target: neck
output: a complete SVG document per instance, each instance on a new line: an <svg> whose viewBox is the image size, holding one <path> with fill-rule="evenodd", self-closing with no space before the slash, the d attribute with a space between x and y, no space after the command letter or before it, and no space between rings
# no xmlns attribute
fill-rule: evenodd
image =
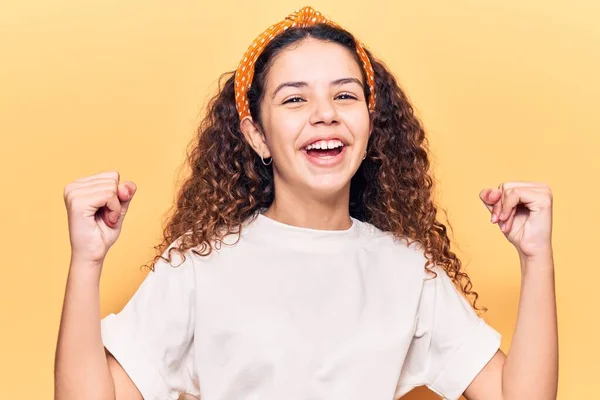
<svg viewBox="0 0 600 400"><path fill-rule="evenodd" d="M331 195L326 198L319 198L307 192L302 196L298 196L298 191L291 191L284 187L277 188L275 191L275 197L273 203L263 214L272 219L285 224L306 228L324 230L344 230L349 229L352 224L349 213L349 185L339 192Z"/></svg>

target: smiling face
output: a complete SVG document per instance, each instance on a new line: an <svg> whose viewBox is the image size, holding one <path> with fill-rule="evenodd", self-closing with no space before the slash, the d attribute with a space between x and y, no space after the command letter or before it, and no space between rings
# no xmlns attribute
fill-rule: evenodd
<svg viewBox="0 0 600 400"><path fill-rule="evenodd" d="M242 129L259 155L273 158L273 163L276 192L286 186L286 191L310 192L320 197L339 193L344 190L349 190L350 181L362 162L367 145L370 129L369 113L364 93L364 83L360 66L351 51L341 45L309 38L281 51L276 57L268 71L260 111L264 137L247 120L242 122Z"/></svg>

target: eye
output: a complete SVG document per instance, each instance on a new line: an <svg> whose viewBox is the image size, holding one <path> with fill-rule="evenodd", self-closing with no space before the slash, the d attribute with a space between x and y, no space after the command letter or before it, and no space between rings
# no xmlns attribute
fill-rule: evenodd
<svg viewBox="0 0 600 400"><path fill-rule="evenodd" d="M336 97L342 100L352 99L356 100L356 97L348 93L343 93L339 95Z"/></svg>
<svg viewBox="0 0 600 400"><path fill-rule="evenodd" d="M297 103L301 101L305 101L300 97L298 96L294 96L284 101L282 104L293 103Z"/></svg>

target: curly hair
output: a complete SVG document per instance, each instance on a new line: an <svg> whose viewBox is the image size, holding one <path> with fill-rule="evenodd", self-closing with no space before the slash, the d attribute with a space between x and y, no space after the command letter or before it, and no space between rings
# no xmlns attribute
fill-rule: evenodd
<svg viewBox="0 0 600 400"><path fill-rule="evenodd" d="M440 265L465 296L473 298L472 305L476 310L478 294L473 291L470 278L461 268L461 261L451 250L446 226L436 219L437 209L433 199L434 183L430 169L428 142L421 122L416 116L406 95L385 65L366 49L375 73L376 108L372 118L372 131L367 147L367 156L351 180L349 209L351 216L392 234L396 237L421 246L427 260L423 268L435 274L430 268L434 265ZM262 208L268 208L274 198L274 180L272 168L264 166L241 132L234 94L234 71L221 75L218 92L208 103L207 112L198 128L197 135L189 145L186 162L191 174L186 177L176 195L176 201L167 216L161 243L154 247L157 252L151 267L161 258L171 262L171 249L181 254L190 249L197 255L206 256L221 245L225 236L232 234L240 236L244 222ZM336 43L350 50L360 66L354 37L347 31L322 24L309 27L288 29L272 40L257 60L254 75L248 94L252 119L260 125L260 103L263 95L267 73L277 55L283 50L308 38ZM367 100L370 93L366 83L364 89ZM167 259L163 256L168 248ZM169 248L176 240L178 244Z"/></svg>

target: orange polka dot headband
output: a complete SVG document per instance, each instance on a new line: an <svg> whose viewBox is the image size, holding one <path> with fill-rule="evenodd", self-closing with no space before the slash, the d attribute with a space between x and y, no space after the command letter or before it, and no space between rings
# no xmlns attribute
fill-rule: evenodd
<svg viewBox="0 0 600 400"><path fill-rule="evenodd" d="M336 28L342 28L318 12L311 7L307 6L289 15L282 21L271 26L254 40L244 55L236 70L234 86L236 105L240 120L250 115L247 91L251 85L254 73L254 66L256 61L266 46L278 35L282 33L291 27L308 27L316 24L323 23ZM356 50L359 57L362 62L370 91L369 102L368 106L371 113L375 110L374 72L371 63L364 49L360 43L356 40Z"/></svg>

